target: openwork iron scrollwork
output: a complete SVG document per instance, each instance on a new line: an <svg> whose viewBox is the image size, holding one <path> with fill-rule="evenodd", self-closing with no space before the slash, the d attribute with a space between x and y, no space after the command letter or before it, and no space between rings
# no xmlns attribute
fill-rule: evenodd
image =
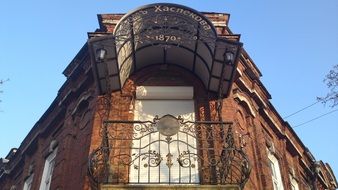
<svg viewBox="0 0 338 190"><path fill-rule="evenodd" d="M159 166L161 162L163 159L159 153L158 154L155 150L151 150L146 153L138 154L133 154L132 157L134 157L134 160L131 161L131 163L127 163L127 165L131 165L129 164L134 163L135 160L139 158L140 159L144 161L145 160L149 160L149 162L144 164L143 166L146 168L149 167L155 167ZM135 164L134 165L134 169L139 169L139 166Z"/></svg>
<svg viewBox="0 0 338 190"><path fill-rule="evenodd" d="M110 183L114 184L123 183L148 184L152 183L189 184L195 183L200 184L237 184L241 185L245 183L250 172L250 168L248 160L241 148L236 148L236 143L233 136L231 123L225 122L197 121L185 121L181 118L176 118L179 124L179 133L166 136L159 133L158 128L158 123L163 119L158 117L151 121L105 121L107 128L108 147L109 151L102 147L98 149L91 154L89 169L91 178L97 183ZM109 157L104 157L108 154L104 152L109 152Z"/></svg>
<svg viewBox="0 0 338 190"><path fill-rule="evenodd" d="M189 150L185 151L183 151L179 156L177 159L178 162L181 167L187 168L189 167L194 168L197 166L194 163L198 158L196 154L192 153L191 154Z"/></svg>

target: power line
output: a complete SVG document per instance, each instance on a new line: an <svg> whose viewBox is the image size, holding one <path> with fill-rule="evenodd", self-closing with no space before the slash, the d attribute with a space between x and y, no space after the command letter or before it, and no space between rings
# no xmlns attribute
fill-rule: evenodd
<svg viewBox="0 0 338 190"><path fill-rule="evenodd" d="M336 109L331 111L327 113L326 113L314 118L303 123L297 125L291 128L295 128L306 124L318 119L325 116L335 112L338 111L338 109Z"/></svg>
<svg viewBox="0 0 338 190"><path fill-rule="evenodd" d="M335 112L338 111L338 109L333 110L331 111L316 117L305 122L292 127L290 128L296 128L309 123L316 120L321 118L325 116ZM310 107L318 103L319 102L321 101L316 101L318 102L315 102L312 104L298 111L297 112L297 113L308 108L309 107ZM264 139L264 135L260 136L261 135L257 135L257 139L259 140L262 139L262 140ZM264 145L265 141L258 141L257 140L258 144L263 143ZM289 116L296 114L296 112L292 114L289 114L291 115L286 117L291 117Z"/></svg>
<svg viewBox="0 0 338 190"><path fill-rule="evenodd" d="M284 117L282 118L285 119L294 115L311 107L315 105L320 102L319 100L315 102L310 105L307 106L291 114Z"/></svg>

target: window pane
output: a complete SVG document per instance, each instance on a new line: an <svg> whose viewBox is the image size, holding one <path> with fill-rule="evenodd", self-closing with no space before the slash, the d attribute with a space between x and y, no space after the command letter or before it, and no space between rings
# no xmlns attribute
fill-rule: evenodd
<svg viewBox="0 0 338 190"><path fill-rule="evenodd" d="M35 175L31 175L30 177L26 179L24 185L23 190L30 190L32 185L33 177Z"/></svg>
<svg viewBox="0 0 338 190"><path fill-rule="evenodd" d="M276 157L268 150L268 156L270 164L272 178L274 190L284 190L281 176L281 174L278 161Z"/></svg>
<svg viewBox="0 0 338 190"><path fill-rule="evenodd" d="M53 170L54 170L55 160L56 155L57 151L57 149L56 147L53 151L46 159L44 168L41 180L40 188L38 189L43 190L49 190L51 182Z"/></svg>
<svg viewBox="0 0 338 190"><path fill-rule="evenodd" d="M271 161L270 162L270 166L272 174L272 177L275 179L277 179L277 177L274 163Z"/></svg>
<svg viewBox="0 0 338 190"><path fill-rule="evenodd" d="M131 165L129 179L131 183L197 183L199 182L198 167L197 160L193 167L181 167L177 161L177 159L182 151L190 151L190 153L197 154L196 148L196 139L188 132L180 132L170 137L171 139L169 144L166 136L163 135L156 131L133 141L132 155L139 155L143 153L155 151L160 154L162 160L159 166L155 167L149 167L151 164L149 159L135 158L139 159L135 164ZM135 116L134 120L142 120L140 121L152 120L156 115L160 118L165 115L168 114L175 116L182 116L186 120L194 121L194 104L193 100L137 100L135 103ZM134 130L135 136L142 136L141 132Z"/></svg>

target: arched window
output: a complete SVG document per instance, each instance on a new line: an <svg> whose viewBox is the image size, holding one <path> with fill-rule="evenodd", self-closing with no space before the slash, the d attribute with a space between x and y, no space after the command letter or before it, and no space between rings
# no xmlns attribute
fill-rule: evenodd
<svg viewBox="0 0 338 190"><path fill-rule="evenodd" d="M44 167L39 190L49 190L50 188L52 177L53 172L55 164L55 160L58 148L56 142L54 141L53 140L50 146L50 154L46 157Z"/></svg>
<svg viewBox="0 0 338 190"><path fill-rule="evenodd" d="M284 190L281 174L280 168L278 160L274 154L269 150L268 151L268 155L269 163L271 171L273 186L274 190Z"/></svg>

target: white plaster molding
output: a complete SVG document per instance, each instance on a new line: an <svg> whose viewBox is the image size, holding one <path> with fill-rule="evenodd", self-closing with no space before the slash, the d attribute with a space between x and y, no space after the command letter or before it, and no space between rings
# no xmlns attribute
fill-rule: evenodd
<svg viewBox="0 0 338 190"><path fill-rule="evenodd" d="M255 109L252 108L254 107L252 107L250 102L246 97L241 95L237 93L237 94L234 95L234 97L239 99L240 101L245 102L248 107L249 107L249 111L252 116L255 117L256 117L256 113Z"/></svg>

